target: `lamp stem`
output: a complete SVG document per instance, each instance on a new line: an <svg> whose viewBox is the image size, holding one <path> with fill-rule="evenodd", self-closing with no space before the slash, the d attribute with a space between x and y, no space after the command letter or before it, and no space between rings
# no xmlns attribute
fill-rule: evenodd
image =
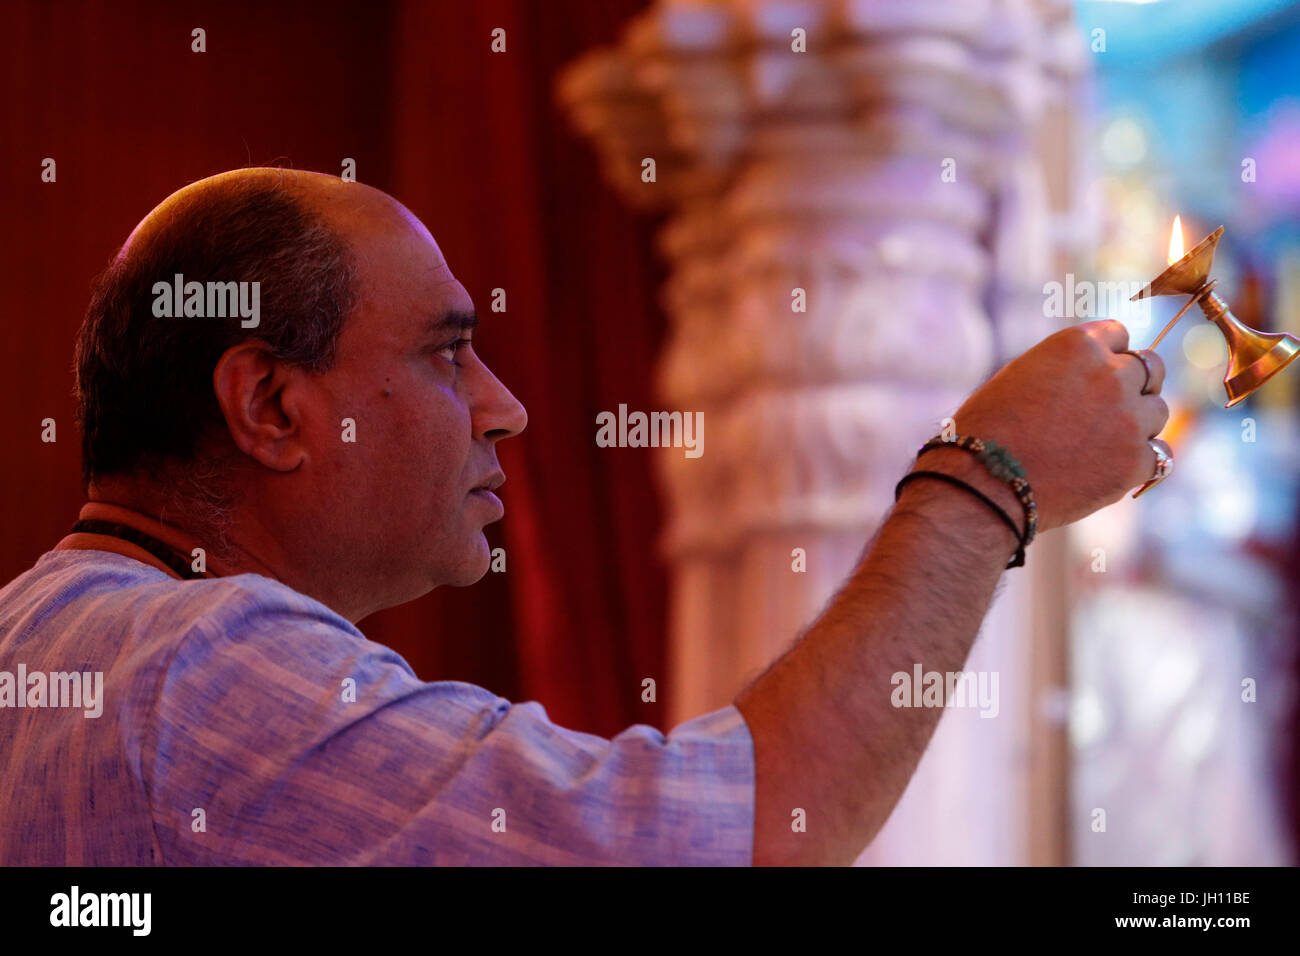
<svg viewBox="0 0 1300 956"><path fill-rule="evenodd" d="M1147 350L1154 350L1165 336L1191 307L1202 299L1213 287L1213 279L1194 292L1185 304L1166 325L1152 343L1148 346Z"/></svg>

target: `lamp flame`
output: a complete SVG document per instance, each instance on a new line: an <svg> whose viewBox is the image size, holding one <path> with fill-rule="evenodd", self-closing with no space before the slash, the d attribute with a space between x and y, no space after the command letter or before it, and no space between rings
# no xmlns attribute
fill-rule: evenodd
<svg viewBox="0 0 1300 956"><path fill-rule="evenodd" d="M1176 215L1172 226L1168 254L1168 264L1172 265L1183 257L1185 252L1183 233L1180 216Z"/></svg>

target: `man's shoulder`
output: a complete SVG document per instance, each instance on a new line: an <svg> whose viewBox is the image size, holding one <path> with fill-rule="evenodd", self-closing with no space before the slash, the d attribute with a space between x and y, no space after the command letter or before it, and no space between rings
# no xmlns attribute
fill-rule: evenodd
<svg viewBox="0 0 1300 956"><path fill-rule="evenodd" d="M412 693L424 686L401 654L364 636L353 624L323 604L275 580L255 574L183 581L131 558L107 552L65 550L48 552L28 571L0 590L0 671L10 662L23 661L31 669L57 670L73 659L84 669L102 671L134 715L149 724L166 715L174 704L186 709L216 700L263 695L273 699L306 698L332 687L335 696L351 687L373 699ZM474 713L507 703L483 688L458 682L442 682L437 695L442 705Z"/></svg>
<svg viewBox="0 0 1300 956"><path fill-rule="evenodd" d="M153 567L126 556L96 550L54 550L42 555L35 565L0 590L0 641L23 641L39 632L76 632L88 638L109 632L135 642L144 639L167 641L194 633L231 636L266 631L307 631L339 639L366 640L350 622L316 600L270 578L250 573L218 578L181 581Z"/></svg>

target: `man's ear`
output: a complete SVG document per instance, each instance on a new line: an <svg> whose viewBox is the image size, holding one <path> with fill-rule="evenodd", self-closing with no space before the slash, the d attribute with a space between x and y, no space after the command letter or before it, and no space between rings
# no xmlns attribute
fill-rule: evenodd
<svg viewBox="0 0 1300 956"><path fill-rule="evenodd" d="M300 384L303 371L277 359L268 345L260 340L248 340L230 348L219 358L213 373L213 388L233 442L244 453L266 467L283 472L293 471L307 460L296 386Z"/></svg>

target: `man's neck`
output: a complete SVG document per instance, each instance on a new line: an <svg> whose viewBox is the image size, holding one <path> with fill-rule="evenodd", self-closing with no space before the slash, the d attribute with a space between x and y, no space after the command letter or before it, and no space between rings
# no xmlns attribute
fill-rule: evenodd
<svg viewBox="0 0 1300 956"><path fill-rule="evenodd" d="M92 500L83 505L78 520L102 520L124 525L155 539L185 558L199 560L195 549L201 549L207 576L227 576L242 573L256 573L275 580L280 578L262 562L238 548L219 549L187 530L165 522L139 508L107 500ZM57 550L88 549L121 554L158 568L174 576L178 576L164 561L138 545L115 536L85 532L75 532L64 537L56 546Z"/></svg>

